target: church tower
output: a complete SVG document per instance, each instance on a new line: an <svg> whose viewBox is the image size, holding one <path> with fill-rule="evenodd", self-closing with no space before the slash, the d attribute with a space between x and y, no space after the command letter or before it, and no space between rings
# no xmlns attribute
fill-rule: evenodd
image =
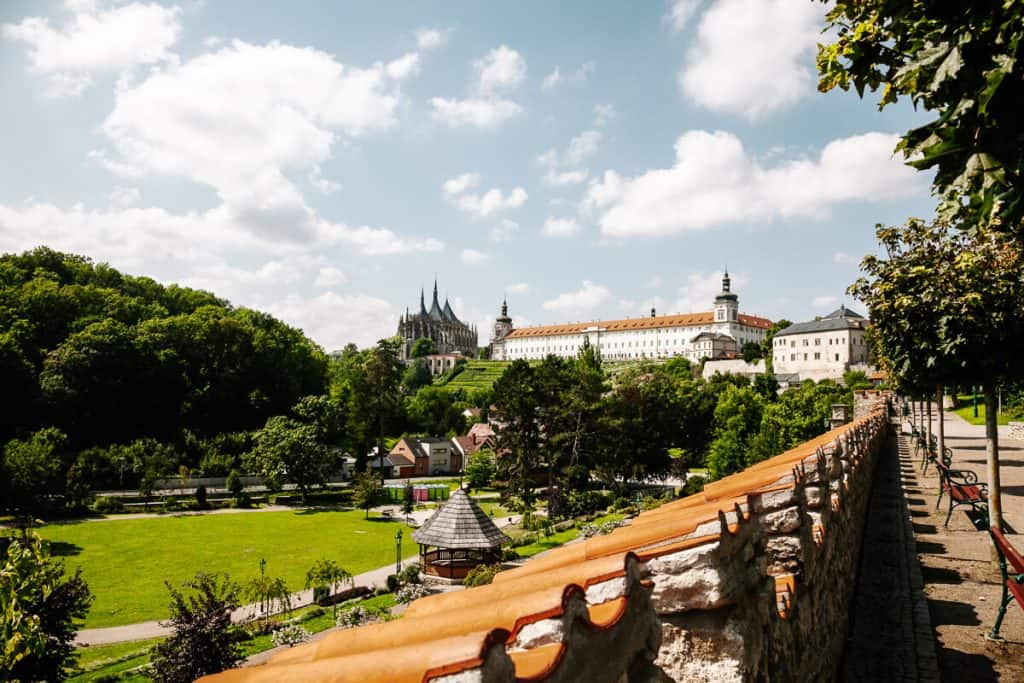
<svg viewBox="0 0 1024 683"><path fill-rule="evenodd" d="M513 331L513 324L511 319L508 314L508 310L507 299L504 299L501 308L501 314L496 318L493 330L493 335L490 345L490 358L493 360L505 360L504 347L504 339Z"/></svg>
<svg viewBox="0 0 1024 683"><path fill-rule="evenodd" d="M724 273L722 283L722 290L716 297L714 303L714 323L719 324L726 324L738 321L738 298L736 294L731 292L731 281L726 267Z"/></svg>

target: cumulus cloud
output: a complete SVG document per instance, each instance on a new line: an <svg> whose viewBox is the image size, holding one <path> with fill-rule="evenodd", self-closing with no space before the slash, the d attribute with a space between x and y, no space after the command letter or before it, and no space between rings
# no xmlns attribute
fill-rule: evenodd
<svg viewBox="0 0 1024 683"><path fill-rule="evenodd" d="M553 88L559 84L562 79L559 66L557 66L542 80L542 88L546 90Z"/></svg>
<svg viewBox="0 0 1024 683"><path fill-rule="evenodd" d="M544 309L550 311L567 312L591 310L599 306L609 298L610 294L609 290L605 287L588 280L584 280L580 289L576 291L560 294L553 299L546 301L542 304Z"/></svg>
<svg viewBox="0 0 1024 683"><path fill-rule="evenodd" d="M410 52L397 59L387 63L385 70L388 76L395 80L403 80L419 73L420 66L418 53L414 52Z"/></svg>
<svg viewBox="0 0 1024 683"><path fill-rule="evenodd" d="M609 104L596 104L593 109L594 113L594 126L598 128L604 127L616 117L617 113L613 105Z"/></svg>
<svg viewBox="0 0 1024 683"><path fill-rule="evenodd" d="M752 120L788 105L814 92L813 56L826 8L824 4L786 0L717 0L702 14L697 30L697 44L688 52L684 66L679 75L679 84L683 94L707 109L739 115Z"/></svg>
<svg viewBox="0 0 1024 683"><path fill-rule="evenodd" d="M378 340L391 335L398 313L390 303L382 299L365 294L341 295L330 291L311 297L305 297L294 294L266 307L267 311L286 322L302 329L329 351L340 349L350 342L362 347L372 345Z"/></svg>
<svg viewBox="0 0 1024 683"><path fill-rule="evenodd" d="M177 41L181 30L181 7L135 2L108 7L106 3L66 2L70 16L63 26L54 29L45 17L29 17L16 24L7 24L2 27L3 35L26 45L30 69L47 77L47 95L57 97L80 95L91 83L94 75L123 72L139 65L150 65L177 59L170 49Z"/></svg>
<svg viewBox="0 0 1024 683"><path fill-rule="evenodd" d="M473 65L477 75L469 96L461 99L457 98L433 97L431 101L433 119L450 127L470 126L487 129L496 127L505 121L520 114L524 109L517 103L499 93L514 89L524 80L527 70L525 59L514 49L502 45L491 50L482 58L474 61Z"/></svg>
<svg viewBox="0 0 1024 683"><path fill-rule="evenodd" d="M585 83L596 69L594 61L587 61L582 64L567 76L563 76L561 72L560 66L556 66L542 81L542 89L547 90L553 89L564 82L575 83Z"/></svg>
<svg viewBox="0 0 1024 683"><path fill-rule="evenodd" d="M575 218L562 218L548 217L545 221L542 230L542 234L547 237L560 238L571 237L579 233L580 228Z"/></svg>
<svg viewBox="0 0 1024 683"><path fill-rule="evenodd" d="M468 249L463 249L460 256L463 263L473 265L483 263L489 259L489 255L474 249L466 248Z"/></svg>
<svg viewBox="0 0 1024 683"><path fill-rule="evenodd" d="M589 170L585 168L580 168L583 162L591 156L598 150L602 136L602 132L595 130L586 130L579 135L571 139L563 153L554 148L549 149L537 157L537 162L546 168L542 180L545 185L556 187L583 183L589 175Z"/></svg>
<svg viewBox="0 0 1024 683"><path fill-rule="evenodd" d="M339 285L346 283L348 279L344 272L332 266L327 266L319 269L317 277L313 284L318 287L329 287Z"/></svg>
<svg viewBox="0 0 1024 683"><path fill-rule="evenodd" d="M517 222L507 219L502 219L500 223L492 227L489 232L490 239L495 242L506 242L511 240L520 227Z"/></svg>
<svg viewBox="0 0 1024 683"><path fill-rule="evenodd" d="M440 46L445 43L452 29L421 28L416 31L416 38L417 46L421 49L432 49Z"/></svg>
<svg viewBox="0 0 1024 683"><path fill-rule="evenodd" d="M608 170L601 179L592 181L582 202L583 210L596 216L603 236L616 237L671 235L737 221L766 221L791 218L826 219L832 206L847 201L880 201L909 196L921 191L922 179L892 154L898 136L874 132L835 140L825 146L818 157L781 160L766 166L752 158L735 135L726 132L688 131L675 141L676 165L667 169L653 169L630 179Z"/></svg>
<svg viewBox="0 0 1024 683"><path fill-rule="evenodd" d="M127 187L117 186L110 192L110 201L113 206L122 207L132 206L140 202L141 197L141 193L139 189L135 187Z"/></svg>
<svg viewBox="0 0 1024 683"><path fill-rule="evenodd" d="M674 33L678 33L685 29L701 3L701 0L674 0L665 19Z"/></svg>
<svg viewBox="0 0 1024 683"><path fill-rule="evenodd" d="M444 198L460 210L471 215L474 219L483 219L508 210L521 207L529 197L523 187L515 187L507 195L499 189L493 188L482 193L468 191L481 184L482 177L475 173L467 173L445 181L442 186Z"/></svg>

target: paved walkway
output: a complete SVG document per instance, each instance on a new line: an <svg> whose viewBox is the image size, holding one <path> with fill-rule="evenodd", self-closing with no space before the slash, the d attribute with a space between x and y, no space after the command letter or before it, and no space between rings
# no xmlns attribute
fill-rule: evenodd
<svg viewBox="0 0 1024 683"><path fill-rule="evenodd" d="M74 641L77 646L90 645L100 645L167 636L171 630L159 621L155 620L119 626L79 630ZM396 572L394 563L354 576L354 585L372 587L386 585L387 576ZM232 619L236 624L249 620L258 610L258 604L242 605L232 613ZM297 608L313 603L313 591L310 589L292 593L292 607ZM412 515L415 525L420 525L434 513L434 509L413 511ZM519 522L519 515L511 517L494 518L495 524L500 528ZM418 558L412 557L402 561L402 568L418 562Z"/></svg>
<svg viewBox="0 0 1024 683"><path fill-rule="evenodd" d="M935 642L922 589L922 579L914 548L911 520L901 485L901 463L905 445L902 438L898 452L896 438L892 436L876 467L861 546L861 556L851 610L850 632L841 669L842 681L939 681L935 651Z"/></svg>
<svg viewBox="0 0 1024 683"><path fill-rule="evenodd" d="M924 476L912 451L901 455L903 486L912 522L916 552L924 583L924 592L937 643L937 658L943 680L971 681L1024 680L1024 612L1015 603L1010 606L1002 628L1005 644L990 643L984 636L991 628L1001 593L1000 576L989 535L975 528L963 507L954 511L947 529L944 524L948 508L945 495L938 511L936 505L939 482L933 466ZM1000 467L1004 521L1014 530L1008 537L1017 548L1024 549L1024 457L1024 442L1009 439L1004 428L1000 428ZM972 425L950 412L945 412L946 445L953 451L953 468L974 470L981 482L987 481L984 427Z"/></svg>

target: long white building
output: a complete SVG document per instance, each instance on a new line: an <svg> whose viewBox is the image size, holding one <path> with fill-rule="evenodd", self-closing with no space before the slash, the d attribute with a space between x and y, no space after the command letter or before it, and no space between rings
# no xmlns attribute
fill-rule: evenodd
<svg viewBox="0 0 1024 683"><path fill-rule="evenodd" d="M537 326L515 329L507 312L507 305L503 303L502 314L496 321L491 346L491 358L495 360L541 359L550 354L565 357L575 356L585 341L598 348L603 359L610 360L683 357L695 362L704 357L713 358L735 357L747 342L761 344L772 322L767 319L739 313L737 294L730 292L730 279L727 272L723 276L722 291L714 300L713 310L705 312L658 316L653 309L650 317Z"/></svg>

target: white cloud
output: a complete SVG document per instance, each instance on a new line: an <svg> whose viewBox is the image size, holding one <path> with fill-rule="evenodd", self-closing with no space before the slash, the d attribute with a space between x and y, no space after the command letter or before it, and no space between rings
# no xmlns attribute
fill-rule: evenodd
<svg viewBox="0 0 1024 683"><path fill-rule="evenodd" d="M314 281L314 286L321 287L329 287L339 285L346 283L348 279L344 272L332 266L327 266L319 269L317 277Z"/></svg>
<svg viewBox="0 0 1024 683"><path fill-rule="evenodd" d="M318 164L314 165L308 176L308 181L323 194L331 194L341 189L341 184L323 177L321 168Z"/></svg>
<svg viewBox="0 0 1024 683"><path fill-rule="evenodd" d="M490 239L495 242L506 242L511 240L520 227L517 222L507 219L503 219L500 223L492 227L489 232Z"/></svg>
<svg viewBox="0 0 1024 683"><path fill-rule="evenodd" d="M548 74L543 80L542 84L542 88L546 90L553 88L558 85L562 78L560 73L560 69L557 65L553 71Z"/></svg>
<svg viewBox="0 0 1024 683"><path fill-rule="evenodd" d="M685 29L690 20L700 5L702 0L675 0L665 18L666 21L670 26L673 32L678 33Z"/></svg>
<svg viewBox="0 0 1024 683"><path fill-rule="evenodd" d="M597 151L603 134L596 130L587 130L570 140L565 151L560 154L557 149L551 148L537 157L537 162L547 168L542 180L545 185L555 187L583 183L589 175L589 170L579 166Z"/></svg>
<svg viewBox="0 0 1024 683"><path fill-rule="evenodd" d="M529 283L521 282L517 283L510 284L505 287L505 291L509 293L518 294L528 293L530 289Z"/></svg>
<svg viewBox="0 0 1024 683"><path fill-rule="evenodd" d="M521 83L526 73L526 62L516 50L500 45L472 64L478 74L471 95L463 99L439 97L432 97L431 102L433 119L450 127L473 126L480 128L493 128L524 111L519 104L498 94L499 91L513 89Z"/></svg>
<svg viewBox="0 0 1024 683"><path fill-rule="evenodd" d="M448 180L443 183L443 191L445 195L450 197L461 194L469 189L477 187L482 180L482 176L477 173L466 173Z"/></svg>
<svg viewBox="0 0 1024 683"><path fill-rule="evenodd" d="M411 76L417 75L420 69L419 56L417 52L410 52L397 59L387 63L385 70L388 76L395 80L403 80Z"/></svg>
<svg viewBox="0 0 1024 683"><path fill-rule="evenodd" d="M685 313L708 311L712 309L714 299L721 290L723 274L720 270L709 274L699 273L692 273L687 276L687 283L678 289L676 303L676 312ZM732 291L736 291L748 284L749 280L744 273L730 273Z"/></svg>
<svg viewBox="0 0 1024 683"><path fill-rule="evenodd" d="M613 105L609 104L596 104L594 107L594 126L600 128L605 126L617 116L617 113Z"/></svg>
<svg viewBox="0 0 1024 683"><path fill-rule="evenodd" d="M859 257L840 251L833 254L833 262L838 264L851 265L859 265L861 259Z"/></svg>
<svg viewBox="0 0 1024 683"><path fill-rule="evenodd" d="M481 194L468 191L478 186L482 179L479 174L471 173L466 173L444 182L442 187L444 197L457 208L477 219L485 218L512 209L519 208L526 202L528 195L522 187L515 187L507 195L497 188L493 188Z"/></svg>
<svg viewBox="0 0 1024 683"><path fill-rule="evenodd" d="M421 49L430 49L438 47L445 43L452 29L419 28L416 32L416 38L417 46Z"/></svg>
<svg viewBox="0 0 1024 683"><path fill-rule="evenodd" d="M121 207L133 206L139 202L141 198L141 193L139 189L135 187L125 187L117 186L110 192L110 201L112 206Z"/></svg>
<svg viewBox="0 0 1024 683"><path fill-rule="evenodd" d="M555 298L544 302L542 306L545 310L562 312L573 311L591 310L599 306L609 298L610 292L606 287L596 284L588 280L584 280L580 289L574 292L562 293Z"/></svg>
<svg viewBox="0 0 1024 683"><path fill-rule="evenodd" d="M827 296L817 296L812 301L812 307L815 309L821 309L830 308L836 305L839 301L836 296L825 295Z"/></svg>
<svg viewBox="0 0 1024 683"><path fill-rule="evenodd" d="M542 230L542 234L547 237L561 238L570 237L578 234L580 229L577 221L573 218L562 218L548 217L545 221Z"/></svg>
<svg viewBox="0 0 1024 683"><path fill-rule="evenodd" d="M895 135L872 133L834 140L826 145L816 159L781 160L771 166L762 165L748 155L737 136L724 132L690 131L680 136L675 143L676 163L669 169L655 169L628 179L608 170L601 179L592 181L581 205L584 211L596 214L603 235L614 237L670 235L737 221L765 221L794 218L826 219L832 206L845 201L880 201L913 195L922 189L922 179L892 153L898 139Z"/></svg>
<svg viewBox="0 0 1024 683"><path fill-rule="evenodd" d="M474 249L462 249L460 256L463 263L473 265L483 263L489 259L489 255Z"/></svg>
<svg viewBox="0 0 1024 683"><path fill-rule="evenodd" d="M515 88L525 79L527 68L525 60L517 51L505 45L490 50L482 59L473 62L478 74L478 88L481 93L492 93L501 89Z"/></svg>
<svg viewBox="0 0 1024 683"><path fill-rule="evenodd" d="M596 64L592 61L586 61L573 73L573 81L581 83L586 82L596 69Z"/></svg>
<svg viewBox="0 0 1024 683"><path fill-rule="evenodd" d="M570 185L577 185L586 181L589 174L589 170L557 171L550 169L541 177L544 184L551 187L560 187Z"/></svg>
<svg viewBox="0 0 1024 683"><path fill-rule="evenodd" d="M825 11L825 4L787 0L717 0L702 16L697 31L697 44L689 52L679 78L681 92L707 109L740 115L752 120L790 104L814 92L814 53Z"/></svg>
<svg viewBox="0 0 1024 683"><path fill-rule="evenodd" d="M570 140L564 158L564 163L571 165L577 165L596 152L603 135L599 131L593 130L587 130Z"/></svg>
<svg viewBox="0 0 1024 683"><path fill-rule="evenodd" d="M361 347L365 347L393 334L395 321L398 315L391 304L383 299L363 294L347 295L343 296L329 291L310 298L297 295L290 295L280 302L268 306L265 310L286 322L302 329L329 351L336 350L351 342Z"/></svg>
<svg viewBox="0 0 1024 683"><path fill-rule="evenodd" d="M90 85L94 74L116 73L141 65L155 64L176 59L170 49L176 43L181 30L180 18L181 8L176 6L166 7L153 3L133 2L102 9L91 3L67 3L71 16L62 28L53 28L45 17L27 17L17 24L7 24L2 27L4 36L27 45L31 70L46 76L48 80L47 94L54 97L78 95Z"/></svg>
<svg viewBox="0 0 1024 683"><path fill-rule="evenodd" d="M498 97L455 99L451 99L440 97L433 97L431 101L432 109L431 117L435 120L451 127L457 127L467 125L487 129L496 127L505 121L521 113L523 109L516 102Z"/></svg>

